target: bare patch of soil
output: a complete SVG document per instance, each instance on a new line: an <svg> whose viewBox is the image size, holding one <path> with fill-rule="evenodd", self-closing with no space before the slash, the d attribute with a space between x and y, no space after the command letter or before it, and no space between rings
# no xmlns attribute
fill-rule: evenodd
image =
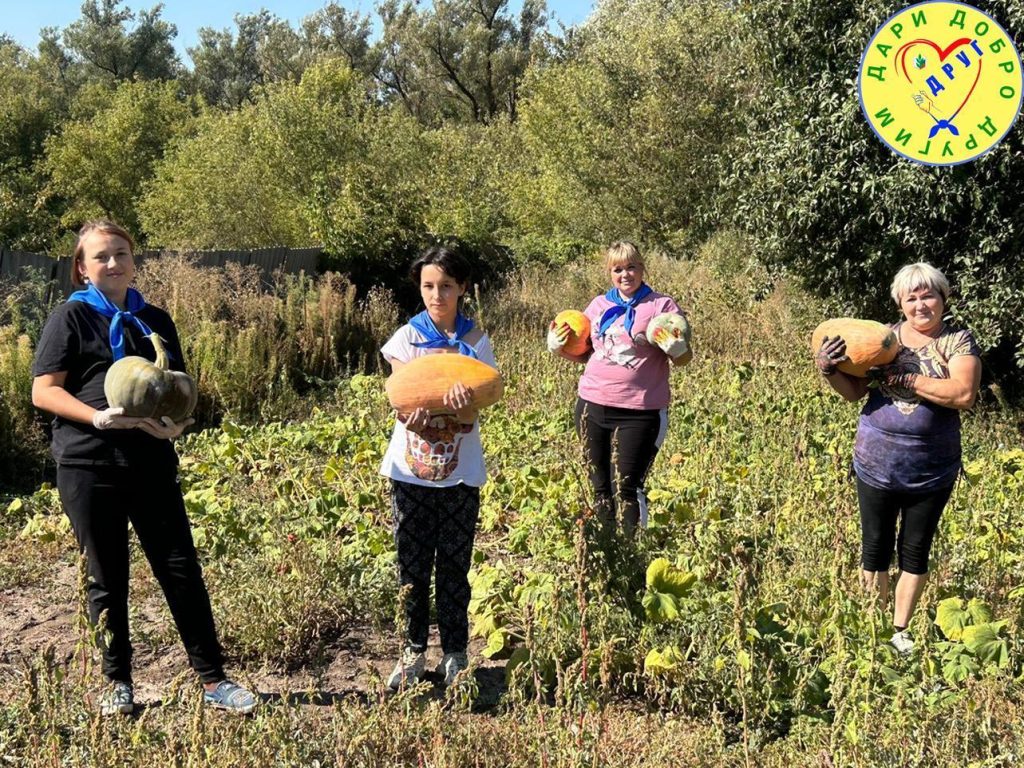
<svg viewBox="0 0 1024 768"><path fill-rule="evenodd" d="M51 652L56 663L82 665L75 655L80 648L78 570L75 564L54 562L44 583L0 590L0 696L9 697L22 682L34 659ZM228 674L258 691L266 701L285 701L304 706L328 706L341 699L367 700L378 695L383 681L390 673L400 650L397 636L385 637L371 629L356 627L328 648L325 665L289 672L228 662ZM132 614L134 655L133 668L137 702L144 707L156 706L189 676L188 661L158 590L143 589L144 596L133 601ZM496 708L505 689L504 661L491 661L479 655L484 643L474 640L469 651L479 692L474 709L483 712ZM432 628L427 655L428 681L435 683L428 696L444 696L440 676L431 672L443 656L436 628ZM91 651L95 677L100 682L98 653Z"/></svg>

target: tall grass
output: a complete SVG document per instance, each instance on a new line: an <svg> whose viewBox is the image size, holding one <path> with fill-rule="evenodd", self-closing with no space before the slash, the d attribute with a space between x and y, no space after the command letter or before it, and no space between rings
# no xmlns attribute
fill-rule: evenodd
<svg viewBox="0 0 1024 768"><path fill-rule="evenodd" d="M6 487L27 490L40 481L45 448L42 432L35 420L35 414L31 404L31 366L34 346L53 303L50 286L40 273L29 270L20 280L0 279L0 489Z"/></svg>
<svg viewBox="0 0 1024 768"><path fill-rule="evenodd" d="M196 418L207 423L225 414L244 419L278 417L297 407L299 397L324 382L344 374L378 370L378 350L397 322L398 310L387 291L375 290L358 300L355 287L343 276L331 273L316 277L277 274L272 286L265 283L258 268L228 265L223 269L203 268L184 255L146 261L136 281L149 302L167 309L175 320L189 367L201 394Z"/></svg>
<svg viewBox="0 0 1024 768"><path fill-rule="evenodd" d="M377 288L360 298L346 277L333 273L317 276L276 274L268 284L257 268L230 264L222 269L200 267L188 256L169 256L140 264L136 282L149 303L169 310L176 323L189 371L197 381L200 396L195 416L200 425L212 424L227 416L241 420L277 418L309 412L303 396L331 388L324 385L350 373L378 371L380 361L378 349L395 329L399 311L389 291ZM44 322L52 308L51 287L42 278L0 284L0 488L39 483L46 451L41 421L31 405L31 360Z"/></svg>

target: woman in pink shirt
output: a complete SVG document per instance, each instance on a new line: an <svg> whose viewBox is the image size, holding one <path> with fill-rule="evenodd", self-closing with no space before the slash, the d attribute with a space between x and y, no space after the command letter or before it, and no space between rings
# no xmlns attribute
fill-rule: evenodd
<svg viewBox="0 0 1024 768"><path fill-rule="evenodd" d="M667 431L667 409L670 398L669 374L671 365L683 366L693 358L688 331L680 338L658 328L649 340L646 333L651 320L662 313L684 314L672 298L654 291L644 282L644 263L636 244L620 240L607 248L604 261L612 284L608 292L593 299L584 312L590 321L593 350L581 355L571 355L563 349L570 327L552 323L548 336L548 347L553 353L586 366L579 384L575 418L577 431L583 443L595 499L595 512L605 535L616 530L616 509L625 535L632 536L638 524L647 525L647 504L642 485ZM612 463L617 477L617 493L613 494Z"/></svg>

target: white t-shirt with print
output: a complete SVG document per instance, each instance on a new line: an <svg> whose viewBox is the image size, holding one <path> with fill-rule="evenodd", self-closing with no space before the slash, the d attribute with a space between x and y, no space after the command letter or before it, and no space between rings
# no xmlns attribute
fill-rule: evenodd
<svg viewBox="0 0 1024 768"><path fill-rule="evenodd" d="M487 481L479 430L478 418L472 425L460 424L452 415L440 415L432 418L427 429L420 435L407 430L403 424L396 419L391 439L380 468L381 474L392 479L413 484L437 487L448 487L461 483L475 487L481 487ZM424 337L408 323L401 327L380 350L388 361L408 362L417 357L429 354L446 354L445 350L416 347L412 343L425 341ZM483 334L473 347L480 361L497 368L491 344L487 335Z"/></svg>

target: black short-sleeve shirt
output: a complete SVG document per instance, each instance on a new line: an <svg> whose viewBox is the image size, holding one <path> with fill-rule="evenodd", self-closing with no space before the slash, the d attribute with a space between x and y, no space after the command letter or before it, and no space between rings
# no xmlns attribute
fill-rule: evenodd
<svg viewBox="0 0 1024 768"><path fill-rule="evenodd" d="M110 320L82 302L68 302L55 309L46 323L36 350L32 371L34 376L50 373L67 372L64 388L82 402L98 409L109 407L104 392L105 374L114 361L109 342ZM177 457L171 441L153 437L139 429L97 430L91 425L68 420L58 416L53 419L51 450L57 463L66 465L133 466L152 468L177 465ZM134 314L165 341L171 369L184 371L184 361L176 329L170 316L162 309L148 305ZM125 355L138 355L155 362L156 353L152 344L132 323L124 323Z"/></svg>

